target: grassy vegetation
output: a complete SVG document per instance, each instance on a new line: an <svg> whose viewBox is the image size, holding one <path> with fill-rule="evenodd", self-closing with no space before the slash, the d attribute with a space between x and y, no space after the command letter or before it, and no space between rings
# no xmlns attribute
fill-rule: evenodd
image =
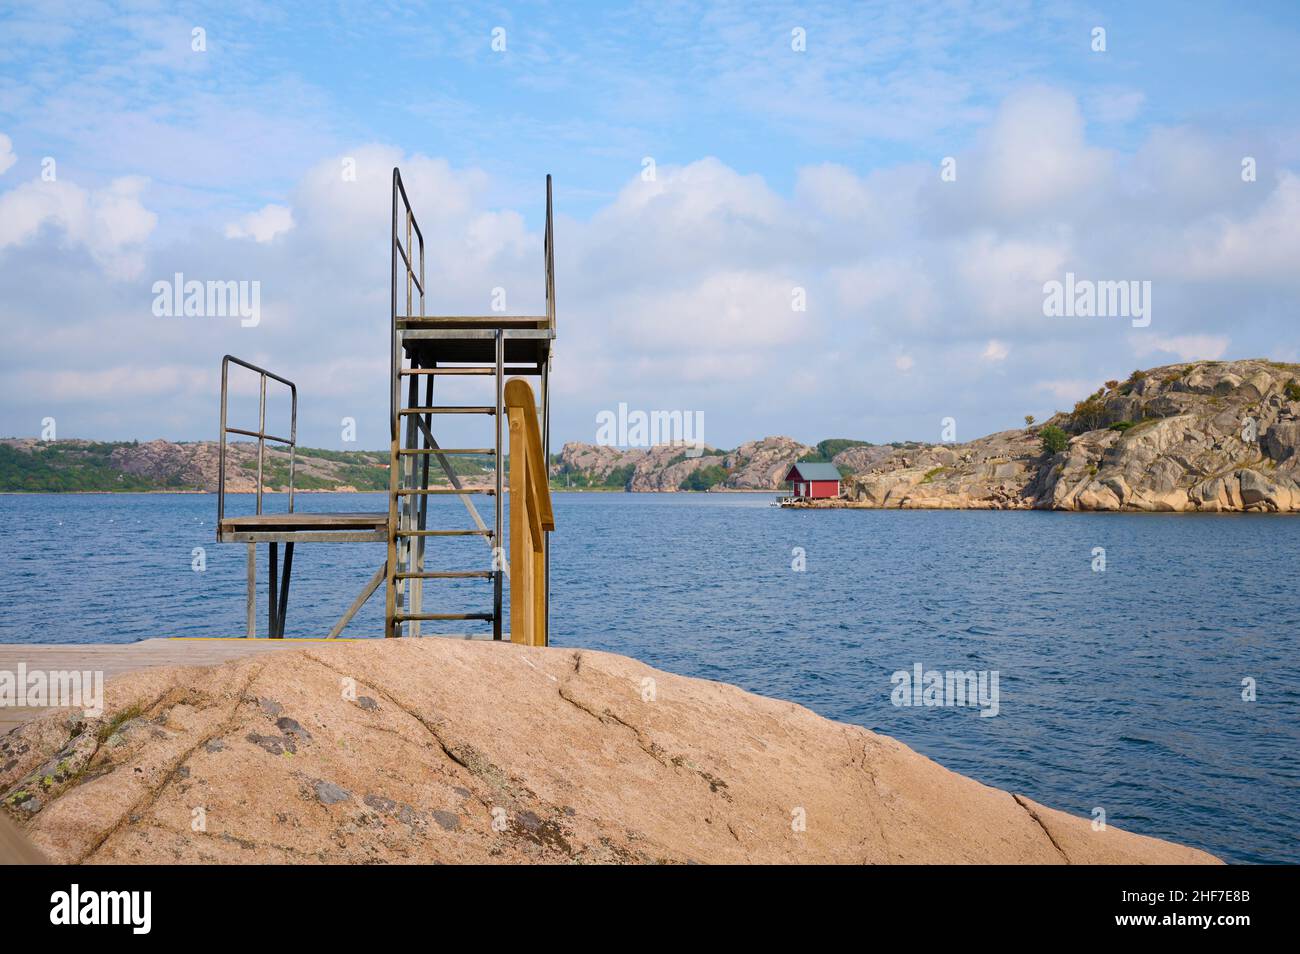
<svg viewBox="0 0 1300 954"><path fill-rule="evenodd" d="M1069 443L1069 435L1061 428L1054 425L1049 425L1042 428L1039 433L1043 453L1050 456L1065 450Z"/></svg>
<svg viewBox="0 0 1300 954"><path fill-rule="evenodd" d="M594 479L587 474L563 468L557 473L552 475L550 482L552 488L557 490L574 489L602 490L606 491L626 489L630 481L635 467L634 463L613 469L601 479Z"/></svg>
<svg viewBox="0 0 1300 954"><path fill-rule="evenodd" d="M1139 381L1147 377L1147 372L1140 370L1135 370L1123 384L1119 388L1120 394L1127 395L1132 391Z"/></svg>
<svg viewBox="0 0 1300 954"><path fill-rule="evenodd" d="M306 447L297 447L297 457L308 457L331 461L338 463L348 464L364 461L379 465L388 464L388 453L381 451L341 451L326 449Z"/></svg>
<svg viewBox="0 0 1300 954"><path fill-rule="evenodd" d="M133 450L139 442L64 442L38 444L27 450L0 443L0 492L58 493L63 492L149 492L205 489L193 479L187 481L178 475L145 476L123 472L120 458L114 461L114 452ZM333 490L340 486L352 486L363 491L382 491L388 488L387 453L372 451L336 451L313 448L298 448L296 455L295 488L299 490ZM287 455L279 453L264 460L264 482L266 487L288 487L289 464ZM456 473L462 476L476 476L491 468L491 459L483 454L449 458ZM256 475L256 459L241 461L239 467L245 475ZM441 477L441 468L433 461L432 471Z"/></svg>
<svg viewBox="0 0 1300 954"><path fill-rule="evenodd" d="M125 723L139 717L143 714L143 710L137 703L117 713L108 723L99 727L96 734L96 738L99 744L103 744Z"/></svg>
<svg viewBox="0 0 1300 954"><path fill-rule="evenodd" d="M1076 434L1096 429L1100 426L1106 412L1104 397L1106 388L1102 388L1076 404L1068 417L1067 429L1072 433Z"/></svg>
<svg viewBox="0 0 1300 954"><path fill-rule="evenodd" d="M1141 430L1156 425L1161 419L1159 418L1147 418L1134 423L1126 431L1126 433L1135 433Z"/></svg>
<svg viewBox="0 0 1300 954"><path fill-rule="evenodd" d="M51 443L35 447L31 453L0 444L0 492L59 492L144 491L174 489L184 489L178 480L161 481L122 472L110 461L114 450L135 444L122 443L65 444Z"/></svg>
<svg viewBox="0 0 1300 954"><path fill-rule="evenodd" d="M679 489L689 491L705 491L710 489L725 480L728 475L726 469L718 465L708 465L694 471L679 485Z"/></svg>
<svg viewBox="0 0 1300 954"><path fill-rule="evenodd" d="M815 453L809 454L799 458L800 461L809 462L831 462L835 456L852 447L865 446L872 446L869 442L851 439L836 438L823 440L817 443Z"/></svg>

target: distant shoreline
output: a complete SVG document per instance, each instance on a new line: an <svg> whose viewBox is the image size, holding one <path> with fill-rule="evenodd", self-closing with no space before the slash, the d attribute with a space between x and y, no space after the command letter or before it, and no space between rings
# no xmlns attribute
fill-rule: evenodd
<svg viewBox="0 0 1300 954"><path fill-rule="evenodd" d="M1200 510L1146 509L1138 507L1130 507L1110 510L1061 507L1013 506L984 506L977 504L958 506L942 503L931 505L922 502L904 506L883 506L874 503L836 498L806 501L781 505L781 509L794 510L849 510L895 512L965 512L1048 513L1153 515L1157 516L1168 515L1236 516L1249 515L1276 516L1299 516L1300 511L1290 510L1277 511L1240 509L1230 510Z"/></svg>
<svg viewBox="0 0 1300 954"><path fill-rule="evenodd" d="M112 496L137 495L216 495L216 491L155 489L157 490L93 490L59 491L54 490L22 491L8 490L0 491L0 496L66 496L89 495ZM778 489L768 490L723 488L700 491L678 490L632 491L614 488L563 488L551 487L551 493L594 494L625 494L634 495L657 494L750 494L773 495L786 492ZM384 490L326 489L294 489L294 495L345 493L368 494L384 494ZM256 491L227 491L225 496L256 496ZM263 495L288 494L288 489L263 489Z"/></svg>

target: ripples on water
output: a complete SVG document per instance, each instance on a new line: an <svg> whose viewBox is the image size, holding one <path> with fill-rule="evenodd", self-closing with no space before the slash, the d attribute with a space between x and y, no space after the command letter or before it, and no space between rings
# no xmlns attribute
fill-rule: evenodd
<svg viewBox="0 0 1300 954"><path fill-rule="evenodd" d="M552 643L621 652L674 672L726 681L889 734L956 771L1082 816L1104 807L1109 824L1202 847L1232 861L1300 862L1300 669L1296 661L1300 523L1293 517L1256 516L776 510L760 495L559 494L553 548ZM245 549L213 543L214 497L201 495L0 496L0 640L8 642L127 642L151 636L242 636ZM298 546L289 609L289 635L324 635L384 557L381 545ZM976 708L897 708L890 703L890 674L919 662L928 669L999 670L1001 712L981 719ZM449 611L490 609L490 584L478 581L425 584L449 595ZM383 495L300 495L299 510L382 510ZM460 568L483 561L481 539L453 540L431 553L430 568ZM382 633L382 592L359 614L346 635ZM465 517L456 500L435 500L436 526L461 526ZM1240 681L1248 675L1258 682L1258 702L1242 702ZM1106 547L1107 572L1090 569L1095 546ZM206 572L191 570L192 548L206 548ZM805 548L807 571L792 572L793 547Z"/></svg>

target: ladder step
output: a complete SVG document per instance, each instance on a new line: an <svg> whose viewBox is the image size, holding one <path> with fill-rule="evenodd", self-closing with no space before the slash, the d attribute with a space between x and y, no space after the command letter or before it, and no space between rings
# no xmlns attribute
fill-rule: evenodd
<svg viewBox="0 0 1300 954"><path fill-rule="evenodd" d="M399 414L403 416L411 415L436 414L487 414L491 415L496 413L495 407L489 406L434 406L430 407L413 407L400 409Z"/></svg>
<svg viewBox="0 0 1300 954"><path fill-rule="evenodd" d="M494 531L489 529L477 530L464 529L450 530L424 530L396 530L396 537L437 537L472 536L476 535L489 537L494 536Z"/></svg>
<svg viewBox="0 0 1300 954"><path fill-rule="evenodd" d="M399 622L416 620L423 621L479 620L490 621L495 617L490 613L444 614L410 614L396 613L394 619Z"/></svg>
<svg viewBox="0 0 1300 954"><path fill-rule="evenodd" d="M485 455L490 456L495 454L495 450L491 448L414 448L410 449L404 448L399 450L400 455Z"/></svg>
<svg viewBox="0 0 1300 954"><path fill-rule="evenodd" d="M449 367L445 368L402 368L399 374L404 377L427 375L450 376L486 376L495 375L495 367ZM540 375L540 368L533 366L518 367L504 366L503 375Z"/></svg>
<svg viewBox="0 0 1300 954"><path fill-rule="evenodd" d="M515 315L498 313L489 315L396 315L396 321L402 324L415 326L460 325L470 325L489 328L519 324L549 324L548 315Z"/></svg>
<svg viewBox="0 0 1300 954"><path fill-rule="evenodd" d="M459 489L453 488L405 489L400 489L392 493L396 496L445 495L473 494L477 493L495 495L495 488L489 487L485 488L477 487L465 487Z"/></svg>
<svg viewBox="0 0 1300 954"><path fill-rule="evenodd" d="M490 578L494 577L494 571L486 570L476 571L411 571L399 572L395 574L395 579L451 579Z"/></svg>

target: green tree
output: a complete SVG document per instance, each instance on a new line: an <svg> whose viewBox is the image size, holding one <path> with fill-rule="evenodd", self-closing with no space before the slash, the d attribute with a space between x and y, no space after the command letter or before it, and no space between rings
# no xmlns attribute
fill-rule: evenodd
<svg viewBox="0 0 1300 954"><path fill-rule="evenodd" d="M1069 443L1069 435L1062 429L1054 425L1048 425L1039 431L1042 449L1045 455L1054 455L1066 449Z"/></svg>
<svg viewBox="0 0 1300 954"><path fill-rule="evenodd" d="M679 485L679 489L690 491L706 491L727 478L727 471L719 465L709 465L691 472Z"/></svg>
<svg viewBox="0 0 1300 954"><path fill-rule="evenodd" d="M853 439L838 438L819 441L816 446L814 452L798 459L807 462L831 462L836 455L852 447L863 446L872 446L869 442Z"/></svg>
<svg viewBox="0 0 1300 954"><path fill-rule="evenodd" d="M605 487L615 489L619 488L626 489L632 478L635 467L635 464L626 464L625 466L613 468L605 477L601 483Z"/></svg>
<svg viewBox="0 0 1300 954"><path fill-rule="evenodd" d="M1095 393L1077 403L1069 417L1069 427L1075 433L1080 433L1100 427L1107 411L1104 400L1104 389L1100 389Z"/></svg>

